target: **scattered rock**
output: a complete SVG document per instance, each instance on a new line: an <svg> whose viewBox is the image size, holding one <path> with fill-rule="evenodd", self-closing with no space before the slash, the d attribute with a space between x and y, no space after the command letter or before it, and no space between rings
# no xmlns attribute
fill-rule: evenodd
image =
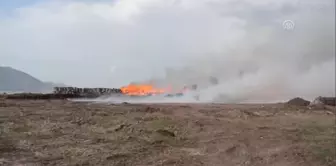
<svg viewBox="0 0 336 166"><path fill-rule="evenodd" d="M161 129L157 130L156 132L162 135L172 137L176 137L176 135L172 132L167 130Z"/></svg>
<svg viewBox="0 0 336 166"><path fill-rule="evenodd" d="M164 145L164 141L162 140L155 140L150 143L153 145L160 145L164 146L163 143Z"/></svg>
<svg viewBox="0 0 336 166"><path fill-rule="evenodd" d="M334 113L329 111L327 111L325 112L329 115L334 115Z"/></svg>
<svg viewBox="0 0 336 166"><path fill-rule="evenodd" d="M288 105L297 106L307 106L311 103L310 102L301 98L297 97L295 98L294 98L288 101L287 103Z"/></svg>
<svg viewBox="0 0 336 166"><path fill-rule="evenodd" d="M145 109L145 113L146 112L152 113L160 111L160 108L148 107L146 107Z"/></svg>
<svg viewBox="0 0 336 166"><path fill-rule="evenodd" d="M130 157L130 155L128 154L114 154L105 158L108 160L113 160L124 159Z"/></svg>
<svg viewBox="0 0 336 166"><path fill-rule="evenodd" d="M125 124L121 124L123 125L120 125L113 130L117 132L123 129L123 128L127 126Z"/></svg>
<svg viewBox="0 0 336 166"><path fill-rule="evenodd" d="M236 151L238 147L239 146L235 145L225 150L225 152L230 154Z"/></svg>
<svg viewBox="0 0 336 166"><path fill-rule="evenodd" d="M202 150L194 148L181 148L181 150L187 152L188 154L193 156L204 155L202 151Z"/></svg>

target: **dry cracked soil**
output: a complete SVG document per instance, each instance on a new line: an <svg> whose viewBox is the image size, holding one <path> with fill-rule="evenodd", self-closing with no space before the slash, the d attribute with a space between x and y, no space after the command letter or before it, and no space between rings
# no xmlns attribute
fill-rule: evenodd
<svg viewBox="0 0 336 166"><path fill-rule="evenodd" d="M335 152L335 112L329 110L310 109L306 107L294 106L289 106L285 104L127 104L103 104L83 102L74 102L63 100L4 100L0 101L0 165L22 165L32 166L53 165L57 166L78 165L141 166L329 166L336 165Z"/></svg>

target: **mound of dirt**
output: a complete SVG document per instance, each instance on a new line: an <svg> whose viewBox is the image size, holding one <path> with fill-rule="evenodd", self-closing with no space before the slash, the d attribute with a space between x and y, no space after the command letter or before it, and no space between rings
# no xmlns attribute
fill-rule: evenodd
<svg viewBox="0 0 336 166"><path fill-rule="evenodd" d="M295 98L294 98L288 101L287 103L288 105L297 106L307 106L311 103L310 102L304 99L297 97Z"/></svg>

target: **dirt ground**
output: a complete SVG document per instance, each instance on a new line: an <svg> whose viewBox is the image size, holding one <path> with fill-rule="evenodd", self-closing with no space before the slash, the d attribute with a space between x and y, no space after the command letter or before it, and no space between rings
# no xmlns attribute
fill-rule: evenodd
<svg viewBox="0 0 336 166"><path fill-rule="evenodd" d="M0 100L0 165L100 165L123 166L276 166L329 166L336 165L335 152L335 112L326 110L317 110L296 106L287 106L283 104L254 104L246 105L201 104L100 104L57 100L53 101L41 100L32 101L26 100Z"/></svg>

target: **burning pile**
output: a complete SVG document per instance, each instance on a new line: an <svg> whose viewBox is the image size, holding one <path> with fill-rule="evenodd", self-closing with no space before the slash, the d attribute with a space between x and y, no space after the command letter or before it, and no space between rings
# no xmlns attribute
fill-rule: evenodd
<svg viewBox="0 0 336 166"><path fill-rule="evenodd" d="M120 88L122 93L123 94L131 96L149 96L162 95L164 94L168 96L179 96L181 95L189 89L190 88L185 87L181 90L177 91L173 91L171 87L167 88L157 88L152 85L148 84L131 84ZM191 89L195 89L194 85Z"/></svg>
<svg viewBox="0 0 336 166"><path fill-rule="evenodd" d="M179 96L183 95L184 92L190 89L196 90L197 86L193 85L193 86L189 88L185 87L181 90L175 91L171 89L173 88L157 88L150 84L129 84L129 85L118 88L108 89L110 88L88 88L66 87L54 87L54 93L52 94L60 94L65 95L69 94L74 95L85 97L97 97L105 95L117 94L121 94L129 96L153 96L158 95L175 96Z"/></svg>
<svg viewBox="0 0 336 166"><path fill-rule="evenodd" d="M80 96L85 97L96 97L116 94L120 94L130 96L149 96L164 95L168 97L178 96L182 96L185 92L190 91L196 91L200 87L196 84L190 85L186 85L182 88L181 85L174 85L174 89L173 90L172 86L168 86L161 88L156 87L152 84L138 84L132 83L124 87L118 88L88 88L66 87L54 87L54 94L71 94ZM209 81L211 85L217 85L219 80L215 77L210 77L208 81Z"/></svg>
<svg viewBox="0 0 336 166"><path fill-rule="evenodd" d="M168 89L163 89L155 88L151 85L145 85L147 84L141 85L129 84L131 85L125 86L120 88L122 93L127 95L134 96L142 96L157 95L166 93L170 90Z"/></svg>

